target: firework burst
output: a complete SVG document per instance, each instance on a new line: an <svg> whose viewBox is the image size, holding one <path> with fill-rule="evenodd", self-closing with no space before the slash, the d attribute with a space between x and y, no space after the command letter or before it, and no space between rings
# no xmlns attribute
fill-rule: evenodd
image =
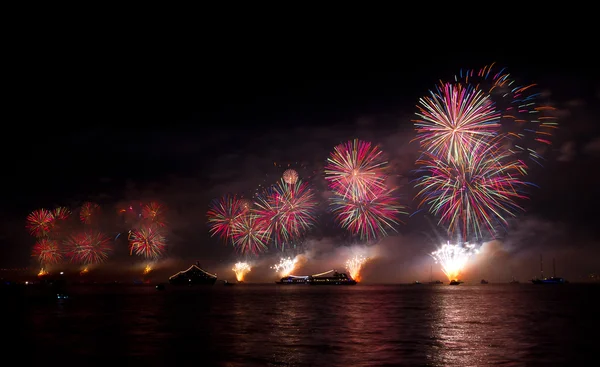
<svg viewBox="0 0 600 367"><path fill-rule="evenodd" d="M151 202L143 206L142 211L142 217L147 221L153 224L161 227L165 227L165 210L166 212L165 206L159 203L155 202Z"/></svg>
<svg viewBox="0 0 600 367"><path fill-rule="evenodd" d="M431 255L437 263L441 264L442 270L449 280L459 280L460 276L467 264L471 256L478 253L475 245L467 243L460 245L450 244L449 242L440 248L432 253Z"/></svg>
<svg viewBox="0 0 600 367"><path fill-rule="evenodd" d="M285 170L282 176L283 179L285 183L292 185L296 183L299 177L298 172L293 169L289 169Z"/></svg>
<svg viewBox="0 0 600 367"><path fill-rule="evenodd" d="M482 237L484 228L494 237L497 224L507 226L506 216L515 216L516 212L523 209L515 201L526 198L522 191L529 184L519 179L526 174L526 167L522 161L511 161L509 152L504 151L493 144L480 144L466 160L460 164L446 161L427 153L417 162L424 174L418 180L416 187L420 190L416 196L421 199L419 206L427 206L432 214L440 216L440 223L447 224L450 234L459 234L466 238L473 235L477 238Z"/></svg>
<svg viewBox="0 0 600 367"><path fill-rule="evenodd" d="M314 210L317 206L313 192L308 185L300 180L296 180L295 184L287 184L283 179L257 198L255 213L266 226L266 230L269 238L273 239L276 245L282 245L293 241L303 236L315 223Z"/></svg>
<svg viewBox="0 0 600 367"><path fill-rule="evenodd" d="M237 281L239 282L243 282L246 274L251 271L251 267L248 263L244 262L239 262L234 265L233 270L236 276Z"/></svg>
<svg viewBox="0 0 600 367"><path fill-rule="evenodd" d="M249 213L238 218L235 225L232 230L231 235L233 239L233 243L238 251L244 254L250 254L257 255L262 252L267 250L267 244L269 237L266 225L258 216L252 213Z"/></svg>
<svg viewBox="0 0 600 367"><path fill-rule="evenodd" d="M56 264L63 260L63 255L59 245L57 241L52 240L44 238L38 241L33 247L32 256L37 257L40 262L44 265Z"/></svg>
<svg viewBox="0 0 600 367"><path fill-rule="evenodd" d="M26 226L32 235L36 237L40 237L47 236L50 232L54 224L55 219L53 213L45 209L38 209L29 214L27 218L27 222Z"/></svg>
<svg viewBox="0 0 600 367"><path fill-rule="evenodd" d="M501 116L498 122L500 125L499 134L505 137L510 152L522 158L529 158L538 164L543 159L541 155L551 143L552 136L558 127L555 108L538 104L541 94L534 92L535 84L524 85L518 83L508 72L506 68L499 69L493 63L478 70L461 70L459 74L455 76L455 82L472 85L489 95Z"/></svg>
<svg viewBox="0 0 600 367"><path fill-rule="evenodd" d="M81 207L80 212L80 221L85 224L91 224L94 219L98 214L100 210L100 206L96 203L90 202L84 202Z"/></svg>
<svg viewBox="0 0 600 367"><path fill-rule="evenodd" d="M370 197L365 197L361 200L349 200L342 196L336 195L332 198L332 210L338 223L354 235L358 236L362 239L371 240L388 235L389 231L396 231L395 227L400 223L398 218L400 214L408 214L404 211L405 207L399 204L394 196L393 190L381 189L376 190L372 190Z"/></svg>
<svg viewBox="0 0 600 367"><path fill-rule="evenodd" d="M471 154L473 149L481 140L496 136L500 127L499 122L502 115L496 111L495 106L489 95L478 89L469 85L443 83L434 91L430 91L430 97L420 98L417 115L421 118L414 121L417 133L416 140L419 140L421 147L435 155L444 158L448 161L461 161Z"/></svg>
<svg viewBox="0 0 600 367"><path fill-rule="evenodd" d="M387 163L383 158L382 151L376 146L372 146L371 142L366 142L357 139L336 146L328 159L328 163L325 169L325 177L329 184L330 189L342 197L349 200L361 200L366 197L373 196L373 191L384 189L386 177L384 173Z"/></svg>
<svg viewBox="0 0 600 367"><path fill-rule="evenodd" d="M134 253L139 256L142 256L147 259L158 259L163 255L166 248L166 239L158 228L146 225L141 227L142 228L132 230L129 236L130 254Z"/></svg>
<svg viewBox="0 0 600 367"><path fill-rule="evenodd" d="M208 218L208 224L210 228L211 237L216 235L226 242L232 240L233 230L247 210L243 206L241 200L235 195L226 195L221 198L212 202L207 214Z"/></svg>
<svg viewBox="0 0 600 367"><path fill-rule="evenodd" d="M65 242L67 250L67 256L75 263L80 263L85 265L102 263L107 260L108 256L111 251L110 240L106 236L99 232L91 231L85 231L70 236Z"/></svg>

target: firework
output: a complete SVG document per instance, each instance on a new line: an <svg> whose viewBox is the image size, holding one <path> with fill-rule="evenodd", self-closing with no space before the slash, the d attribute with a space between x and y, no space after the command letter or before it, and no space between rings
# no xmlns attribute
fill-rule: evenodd
<svg viewBox="0 0 600 367"><path fill-rule="evenodd" d="M314 211L317 205L313 192L308 185L300 180L297 180L295 184L287 184L283 179L263 193L265 194L259 196L256 203L256 210L254 211L261 221L265 223L267 232L269 237L274 240L276 245L282 245L293 241L304 235L315 224Z"/></svg>
<svg viewBox="0 0 600 367"><path fill-rule="evenodd" d="M151 223L157 225L161 227L165 227L165 210L166 210L164 206L156 202L151 202L143 206L142 211L142 217Z"/></svg>
<svg viewBox="0 0 600 367"><path fill-rule="evenodd" d="M332 199L332 210L338 223L354 235L358 236L362 239L371 240L382 236L386 236L390 230L396 231L395 226L400 223L398 216L401 214L408 214L404 211L405 207L399 204L393 194L393 190L379 189L371 191L372 197L365 197L361 200L349 200L342 196L336 194Z"/></svg>
<svg viewBox="0 0 600 367"><path fill-rule="evenodd" d="M90 231L85 231L70 236L65 242L67 250L67 256L75 263L81 263L87 265L101 263L105 261L111 251L110 240L100 232Z"/></svg>
<svg viewBox="0 0 600 367"><path fill-rule="evenodd" d="M142 273L143 275L147 275L151 273L153 269L151 265L149 264L147 264L144 269Z"/></svg>
<svg viewBox="0 0 600 367"><path fill-rule="evenodd" d="M39 277L43 277L50 274L49 273L48 271L47 271L43 268L41 268L37 275Z"/></svg>
<svg viewBox="0 0 600 367"><path fill-rule="evenodd" d="M239 218L232 231L233 244L240 253L247 254L251 254L256 255L268 249L267 244L269 238L265 223L255 214L250 213Z"/></svg>
<svg viewBox="0 0 600 367"><path fill-rule="evenodd" d="M63 259L63 255L59 245L57 241L52 240L44 238L38 241L33 247L32 256L37 257L41 264L47 264L45 265L60 263Z"/></svg>
<svg viewBox="0 0 600 367"><path fill-rule="evenodd" d="M251 266L247 263L243 262L239 262L234 265L233 270L236 276L237 281L239 282L243 282L246 274L251 271Z"/></svg>
<svg viewBox="0 0 600 367"><path fill-rule="evenodd" d="M432 214L440 216L440 223L446 224L450 233L456 232L466 238L473 235L477 238L482 237L484 228L493 235L498 224L507 226L506 216L515 216L516 212L523 209L517 204L517 199L524 199L523 189L529 184L519 179L526 174L526 167L522 161L511 161L509 152L504 151L493 144L482 144L482 149L475 148L475 152L467 157L466 161L459 164L455 162L448 162L426 153L418 162L424 175L419 178L416 187L420 190L416 196L421 198L420 207L427 206Z"/></svg>
<svg viewBox="0 0 600 367"><path fill-rule="evenodd" d="M283 179L285 183L292 185L296 183L299 177L298 172L292 169L288 169L286 170L285 170L282 176Z"/></svg>
<svg viewBox="0 0 600 367"><path fill-rule="evenodd" d="M498 69L493 64L477 70L461 70L459 74L455 76L455 81L459 83L474 85L490 96L501 116L498 122L500 126L499 133L506 138L506 142L511 153L517 154L522 158L528 157L539 164L542 158L541 154L551 143L551 138L558 125L554 107L539 105L538 100L541 94L534 92L535 84L521 85L509 74L506 68Z"/></svg>
<svg viewBox="0 0 600 367"><path fill-rule="evenodd" d="M232 239L232 233L233 229L240 220L245 211L238 197L234 195L224 195L221 199L213 201L210 206L208 213L207 213L211 236L218 236L225 241L228 241Z"/></svg>
<svg viewBox="0 0 600 367"><path fill-rule="evenodd" d="M166 239L158 228L153 226L145 225L138 229L133 229L128 237L130 248L130 254L134 253L139 256L149 259L157 259L162 256L166 248Z"/></svg>
<svg viewBox="0 0 600 367"><path fill-rule="evenodd" d="M69 218L71 214L71 212L68 208L64 207L58 207L53 210L53 216L55 220L65 220Z"/></svg>
<svg viewBox="0 0 600 367"><path fill-rule="evenodd" d="M360 273L364 264L370 259L365 257L356 255L352 258L347 260L345 265L347 270L350 274L351 278L357 281L357 282L360 281Z"/></svg>
<svg viewBox="0 0 600 367"><path fill-rule="evenodd" d="M286 258L282 258L279 263L272 266L271 265L271 269L273 269L281 275L281 277L285 277L291 274L292 272L295 268L297 264L297 258L292 259L290 257Z"/></svg>
<svg viewBox="0 0 600 367"><path fill-rule="evenodd" d="M54 218L53 213L45 209L38 209L29 214L27 218L27 222L26 226L32 235L38 237L42 237L48 235L52 228L54 224Z"/></svg>
<svg viewBox="0 0 600 367"><path fill-rule="evenodd" d="M431 256L435 259L436 263L441 264L442 270L449 280L459 280L459 277L467 264L471 256L478 253L476 246L465 242L464 246L451 244L448 242L436 251L432 252Z"/></svg>
<svg viewBox="0 0 600 367"><path fill-rule="evenodd" d="M361 200L368 196L373 196L373 191L379 190L385 188L385 179L384 170L387 165L382 156L382 151L376 146L372 146L371 143L362 141L355 139L355 140L336 146L328 159L328 163L325 169L325 174L330 187L334 192L343 197L350 200Z"/></svg>
<svg viewBox="0 0 600 367"><path fill-rule="evenodd" d="M82 223L87 224L91 224L94 219L94 218L98 213L100 209L100 207L97 203L89 202L84 202L81 207L80 212L80 219Z"/></svg>
<svg viewBox="0 0 600 367"><path fill-rule="evenodd" d="M247 212L252 209L253 203L253 202L247 199L241 199L240 201L240 205L243 211L243 212Z"/></svg>
<svg viewBox="0 0 600 367"><path fill-rule="evenodd" d="M478 89L469 85L444 83L434 91L430 91L430 97L421 98L418 105L420 119L414 121L417 132L417 138L423 148L431 153L448 161L463 161L467 155L472 154L472 150L481 140L496 136L500 127L499 123L501 114L495 110L495 106L489 95Z"/></svg>

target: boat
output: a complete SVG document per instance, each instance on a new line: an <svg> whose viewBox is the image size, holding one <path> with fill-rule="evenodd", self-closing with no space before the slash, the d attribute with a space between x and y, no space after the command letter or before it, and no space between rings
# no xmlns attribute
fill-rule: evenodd
<svg viewBox="0 0 600 367"><path fill-rule="evenodd" d="M484 279L482 279L480 283L483 284L489 284L489 281L488 281Z"/></svg>
<svg viewBox="0 0 600 367"><path fill-rule="evenodd" d="M326 272L319 274L311 276L309 285L355 285L358 283L350 277L345 273L339 273L335 270L331 270ZM334 273L330 276L325 275L330 273Z"/></svg>
<svg viewBox="0 0 600 367"><path fill-rule="evenodd" d="M207 272L201 268L199 262L196 262L196 264L189 267L187 270L181 271L176 274L172 275L169 279L169 283L173 285L214 285L217 279L217 274L212 274Z"/></svg>
<svg viewBox="0 0 600 367"><path fill-rule="evenodd" d="M236 284L237 283L232 283L226 280L224 280L224 285L227 286L235 286Z"/></svg>
<svg viewBox="0 0 600 367"><path fill-rule="evenodd" d="M436 281L431 281L427 284L432 285L437 285L444 284L443 282L439 280L434 280Z"/></svg>
<svg viewBox="0 0 600 367"><path fill-rule="evenodd" d="M282 277L279 282L278 280L275 284L288 285L295 285L299 284L304 285L308 285L310 280L310 276L302 276L288 275L290 276Z"/></svg>
<svg viewBox="0 0 600 367"><path fill-rule="evenodd" d="M415 285L421 285L423 284L419 281L416 281L411 284Z"/></svg>
<svg viewBox="0 0 600 367"><path fill-rule="evenodd" d="M340 273L334 270L331 270L326 272L318 274L306 276L299 276L291 275L281 278L282 279L275 284L288 285L355 285L358 283L345 273ZM329 276L326 275L330 273L334 273Z"/></svg>
<svg viewBox="0 0 600 367"><path fill-rule="evenodd" d="M534 284L565 284L566 280L565 279L560 277L556 277L556 274L555 259L553 259L553 276L551 277L544 277L543 268L543 264L542 255L540 255L540 265L541 277L539 278L533 279L530 281Z"/></svg>
<svg viewBox="0 0 600 367"><path fill-rule="evenodd" d="M464 282L460 281L461 280L453 280L451 281L450 281L449 285L458 285Z"/></svg>

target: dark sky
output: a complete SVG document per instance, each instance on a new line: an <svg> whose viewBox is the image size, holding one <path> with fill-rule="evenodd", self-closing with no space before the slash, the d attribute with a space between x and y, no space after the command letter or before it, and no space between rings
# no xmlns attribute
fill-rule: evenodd
<svg viewBox="0 0 600 367"><path fill-rule="evenodd" d="M27 265L33 241L24 230L25 216L35 208L77 204L91 198L112 209L119 201L153 198L166 202L171 208L178 256L209 256L215 246L206 233L204 213L210 199L228 191L250 192L266 179L277 178L273 162L303 162L317 168L335 144L356 137L381 143L403 175L414 168L411 153L416 147L406 146L413 134L411 121L417 101L440 79L448 79L461 68L476 68L492 62L508 67L512 75L524 81L538 83L548 98L561 112L561 127L544 168L531 173L540 188L534 191L523 218L562 224L585 242L597 240L600 133L599 116L600 84L591 51L553 49L554 58L543 52L485 51L432 53L422 46L419 52L401 52L402 48L350 45L336 47L323 41L319 46L273 43L259 44L241 40L237 43L158 47L121 44L117 47L40 43L36 46L43 61L31 57L15 58L16 75L9 100L16 112L13 128L4 127L4 198L0 213L3 224L0 251L0 266ZM421 225L409 221L403 228L404 232ZM218 256L230 256L222 248Z"/></svg>

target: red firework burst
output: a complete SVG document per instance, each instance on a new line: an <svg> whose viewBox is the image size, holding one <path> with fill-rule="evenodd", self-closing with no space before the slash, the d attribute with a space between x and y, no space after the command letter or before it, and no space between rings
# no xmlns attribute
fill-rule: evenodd
<svg viewBox="0 0 600 367"><path fill-rule="evenodd" d="M136 253L136 255L154 259L160 258L163 254L166 248L166 240L164 236L158 228L153 226L143 226L142 228L131 231L129 238L130 248L130 254Z"/></svg>
<svg viewBox="0 0 600 367"><path fill-rule="evenodd" d="M27 222L26 226L29 231L33 235L37 237L42 237L48 235L52 228L54 224L55 219L53 213L45 209L38 209L29 214L27 218Z"/></svg>
<svg viewBox="0 0 600 367"><path fill-rule="evenodd" d="M40 262L44 265L54 264L58 263L63 260L63 255L61 251L60 247L57 241L52 240L48 239L41 239L33 246L32 256L37 257Z"/></svg>
<svg viewBox="0 0 600 367"><path fill-rule="evenodd" d="M155 202L151 202L143 206L142 211L142 217L148 221L156 225L163 227L165 226L165 215L164 215L166 208L159 203Z"/></svg>
<svg viewBox="0 0 600 367"><path fill-rule="evenodd" d="M97 203L89 202L84 202L81 207L80 212L80 219L82 223L87 224L91 224L95 217L99 212L100 211L100 207Z"/></svg>
<svg viewBox="0 0 600 367"><path fill-rule="evenodd" d="M107 260L108 256L112 249L110 245L110 240L102 233L94 231L84 231L70 236L65 242L67 250L67 256L73 263L92 264L102 263Z"/></svg>

